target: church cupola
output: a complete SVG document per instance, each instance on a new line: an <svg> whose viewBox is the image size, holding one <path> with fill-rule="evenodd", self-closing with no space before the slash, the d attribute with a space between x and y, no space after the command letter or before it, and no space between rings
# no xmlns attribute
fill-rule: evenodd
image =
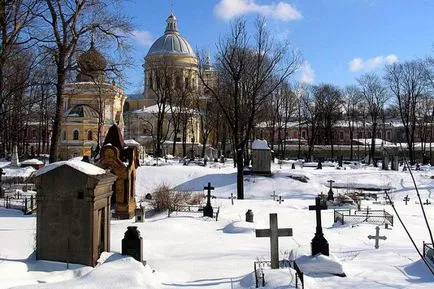
<svg viewBox="0 0 434 289"><path fill-rule="evenodd" d="M77 60L78 71L77 80L79 82L87 82L102 81L106 81L105 70L106 70L107 62L103 55L94 47L93 41L92 40L90 49L80 55Z"/></svg>
<svg viewBox="0 0 434 289"><path fill-rule="evenodd" d="M176 18L172 12L167 19L166 21L167 25L166 27L165 34L173 33L178 34L179 34L179 32L177 26L177 22Z"/></svg>

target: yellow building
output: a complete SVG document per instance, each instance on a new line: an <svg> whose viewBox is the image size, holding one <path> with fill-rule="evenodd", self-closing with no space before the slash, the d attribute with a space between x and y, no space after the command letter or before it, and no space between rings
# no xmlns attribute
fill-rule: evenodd
<svg viewBox="0 0 434 289"><path fill-rule="evenodd" d="M61 132L59 144L59 159L66 159L81 156L91 156L93 150L100 146L108 130L112 124L116 123L123 132L124 127L123 116L123 109L126 98L123 90L114 83L109 83L105 73L107 63L105 59L92 43L90 49L82 54L78 59L78 74L75 82L66 84L64 89L63 102L63 115L61 127Z"/></svg>
<svg viewBox="0 0 434 289"><path fill-rule="evenodd" d="M181 36L178 29L176 17L171 13L167 19L164 35L157 39L150 48L144 60L144 88L143 97L127 100L125 120L126 126L126 136L135 140L145 147L147 151L153 151L156 131L156 122L157 116L164 108L165 114L163 128L164 143L161 148L166 153L171 153L174 140L177 144L176 151L179 156L182 139L188 144L190 151L193 147L197 152L197 146L201 144L200 124L193 104L204 98L203 88L200 84L198 58L187 40ZM189 119L183 122L183 126L174 128L172 116L179 112L173 112L177 109L181 109L183 115ZM206 75L213 75L210 64ZM180 97L186 98L181 102Z"/></svg>

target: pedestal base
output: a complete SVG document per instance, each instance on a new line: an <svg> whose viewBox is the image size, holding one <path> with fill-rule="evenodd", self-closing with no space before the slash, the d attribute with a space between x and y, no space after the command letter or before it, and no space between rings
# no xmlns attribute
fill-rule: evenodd
<svg viewBox="0 0 434 289"><path fill-rule="evenodd" d="M203 215L204 217L208 217L213 218L213 210L212 206L210 206L206 205L203 209Z"/></svg>
<svg viewBox="0 0 434 289"><path fill-rule="evenodd" d="M315 236L312 240L311 244L311 248L312 256L316 255L316 254L320 253L324 255L329 256L329 246L328 242L324 237L321 233L321 235L315 234Z"/></svg>

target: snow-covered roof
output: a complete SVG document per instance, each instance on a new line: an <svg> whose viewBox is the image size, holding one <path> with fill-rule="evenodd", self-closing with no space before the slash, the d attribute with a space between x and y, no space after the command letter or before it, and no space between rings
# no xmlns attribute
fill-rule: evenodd
<svg viewBox="0 0 434 289"><path fill-rule="evenodd" d="M105 170L87 162L70 160L68 161L61 161L49 164L38 170L35 175L39 176L57 168L64 165L70 166L70 167L82 172L85 174L90 175L97 175L106 174Z"/></svg>
<svg viewBox="0 0 434 289"><path fill-rule="evenodd" d="M140 143L139 143L133 139L126 139L128 140L124 140L124 143L128 146L140 146Z"/></svg>
<svg viewBox="0 0 434 289"><path fill-rule="evenodd" d="M269 148L266 140L260 140L259 139L255 140L252 144L252 149L257 150L270 150L270 148Z"/></svg>
<svg viewBox="0 0 434 289"><path fill-rule="evenodd" d="M44 164L43 162L37 159L29 159L27 160L21 162L22 166L23 164L26 165L40 165Z"/></svg>

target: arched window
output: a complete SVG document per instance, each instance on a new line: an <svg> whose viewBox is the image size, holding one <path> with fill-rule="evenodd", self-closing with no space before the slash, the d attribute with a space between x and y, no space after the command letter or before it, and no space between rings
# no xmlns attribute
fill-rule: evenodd
<svg viewBox="0 0 434 289"><path fill-rule="evenodd" d="M66 140L67 136L66 132L67 131L63 130L62 135L62 139L65 140Z"/></svg>
<svg viewBox="0 0 434 289"><path fill-rule="evenodd" d="M93 134L91 130L90 129L87 133L87 139L89 140L93 140Z"/></svg>
<svg viewBox="0 0 434 289"><path fill-rule="evenodd" d="M78 130L74 130L73 133L73 140L78 140L79 138L79 131Z"/></svg>

